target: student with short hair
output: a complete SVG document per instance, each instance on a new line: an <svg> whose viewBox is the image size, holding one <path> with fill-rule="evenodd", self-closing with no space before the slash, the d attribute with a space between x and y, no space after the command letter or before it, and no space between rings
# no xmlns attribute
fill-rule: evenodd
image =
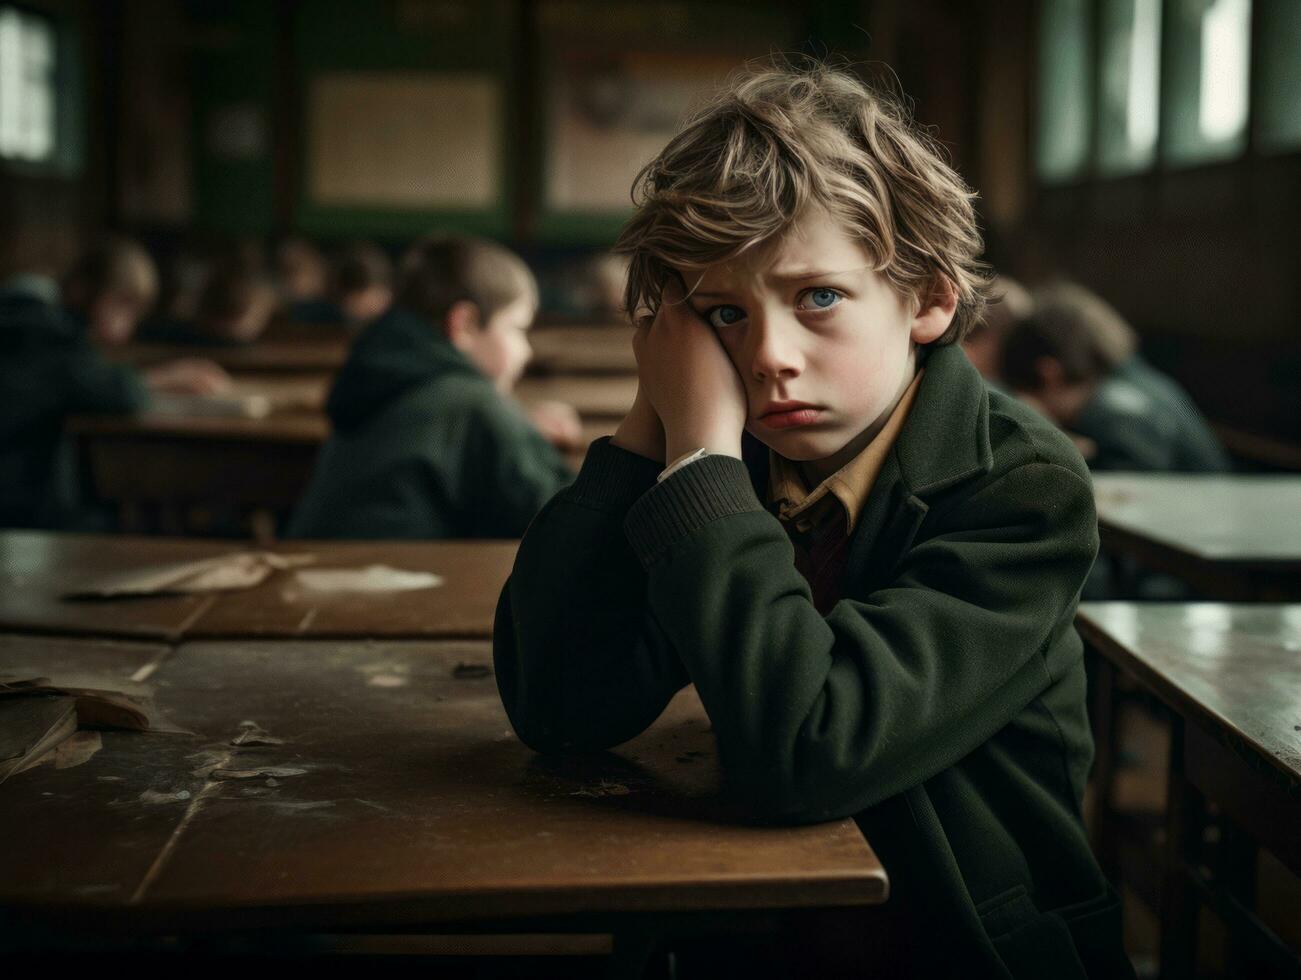
<svg viewBox="0 0 1301 980"><path fill-rule="evenodd" d="M1231 468L1227 456L1191 397L1172 379L1152 367L1137 352L1137 337L1123 317L1100 297L1078 284L1062 282L1036 290L1034 313L1010 330L1003 343L1000 372L1008 386L1062 427L1088 441L1092 448L1087 460L1093 470L1188 472L1225 472Z"/></svg>
<svg viewBox="0 0 1301 980"><path fill-rule="evenodd" d="M331 274L330 292L337 319L353 327L361 327L382 315L393 302L393 265L387 254L375 244L368 242L355 242L343 248L335 258Z"/></svg>
<svg viewBox="0 0 1301 980"><path fill-rule="evenodd" d="M990 297L981 319L974 323L963 339L962 346L971 362L989 383L1000 384L1001 351L1007 335L1014 326L1029 316L1033 309L1033 301L1029 292L1021 283L1007 275L998 274L991 281Z"/></svg>
<svg viewBox="0 0 1301 980"><path fill-rule="evenodd" d="M216 364L195 358L173 361L141 371L107 361L96 345L118 345L130 339L137 321L154 302L157 275L149 255L132 240L111 236L97 242L83 253L63 282L64 307L59 305L59 285L42 277L25 277L0 290L0 398L8 406L0 425L0 527L76 528L94 519L82 499L72 448L62 434L66 416L81 413L126 414L146 408L151 390L178 393L217 393L229 386L229 378Z"/></svg>
<svg viewBox="0 0 1301 980"><path fill-rule="evenodd" d="M526 334L537 309L537 288L531 272L520 258L501 245L479 238L450 236L426 239L412 248L404 261L395 306L360 334L329 395L327 410L334 427L289 528L292 536L340 538L508 538L520 536L541 505L573 477L564 461L509 396L532 353Z"/></svg>
<svg viewBox="0 0 1301 980"><path fill-rule="evenodd" d="M889 903L862 913L863 969L875 976L1132 977L1121 946L1119 906L1088 845L1080 805L1092 756L1081 642L1072 625L1079 592L1099 544L1089 473L1068 440L1041 416L986 386L957 343L979 315L986 289L971 193L902 109L845 72L820 66L747 71L701 109L638 178L637 208L618 245L631 259L626 308L644 312L634 340L641 378L636 403L613 438L595 442L575 483L551 500L528 529L499 605L493 646L499 691L518 737L541 752L606 750L642 732L683 685L694 684L711 722L726 790L757 818L797 824L855 816L892 879Z"/></svg>
<svg viewBox="0 0 1301 980"><path fill-rule="evenodd" d="M156 343L202 347L230 347L251 344L262 335L276 312L278 300L271 282L259 265L237 256L229 256L210 267L198 293L192 318L185 320L160 319L145 326L141 338Z"/></svg>

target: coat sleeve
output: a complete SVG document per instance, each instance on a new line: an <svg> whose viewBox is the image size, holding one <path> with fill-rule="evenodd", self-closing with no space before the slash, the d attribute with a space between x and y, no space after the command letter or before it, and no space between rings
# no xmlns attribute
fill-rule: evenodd
<svg viewBox="0 0 1301 980"><path fill-rule="evenodd" d="M76 412L118 414L140 411L148 405L149 394L139 373L132 367L110 363L88 342L73 344L68 351L64 366L65 388L69 410Z"/></svg>
<svg viewBox="0 0 1301 980"><path fill-rule="evenodd" d="M512 574L499 600L493 640L497 683L509 718L520 739L537 751L601 750L630 739L650 725L687 680L686 671L647 612L647 576L623 534L622 523L631 504L653 485L661 465L613 446L604 438L593 443L578 479L546 504L523 537Z"/></svg>
<svg viewBox="0 0 1301 980"><path fill-rule="evenodd" d="M642 497L628 514L628 535L647 572L649 619L683 661L714 726L725 778L756 815L794 821L830 819L858 812L923 781L955 763L1002 728L1070 665L1051 662L1048 650L1076 651L1078 646L1053 642L1070 629L1078 592L1097 551L1097 532L1091 489L1081 474L1051 462L1026 463L935 504L887 585L865 596L840 601L825 618L816 611L781 524L758 504L740 461L712 456L676 474Z"/></svg>
<svg viewBox="0 0 1301 980"><path fill-rule="evenodd" d="M479 533L486 537L520 538L547 501L575 478L563 457L529 422L520 412L493 394L489 403L478 406L471 416L467 465L477 476L470 485L475 499L470 501L479 515Z"/></svg>

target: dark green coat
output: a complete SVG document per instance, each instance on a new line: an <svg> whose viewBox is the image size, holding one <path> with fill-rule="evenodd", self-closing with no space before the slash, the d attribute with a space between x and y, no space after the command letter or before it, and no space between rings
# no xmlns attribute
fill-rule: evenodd
<svg viewBox="0 0 1301 980"><path fill-rule="evenodd" d="M312 479L288 529L291 536L321 538L518 538L544 503L574 477L561 456L469 360L426 320L401 311L390 311L359 336L326 404L334 430L318 459Z"/></svg>
<svg viewBox="0 0 1301 980"><path fill-rule="evenodd" d="M888 921L896 958L908 973L1033 978L1132 976L1121 951L1118 906L1090 851L1081 820L1081 800L1092 757L1081 643L1072 625L1078 593L1098 547L1090 476L1069 441L1041 417L1006 396L990 393L957 346L931 352L914 408L866 503L853 538L840 601L825 619L816 612L782 524L760 503L767 463L708 456L656 486L658 464L598 441L574 484L549 503L526 534L498 609L494 646L499 691L519 738L540 752L604 749L630 739L653 721L677 689L693 681L712 723L729 791L757 817L796 823L855 816L891 876L892 897L885 909L864 912L865 927Z"/></svg>
<svg viewBox="0 0 1301 980"><path fill-rule="evenodd" d="M1097 471L1226 472L1231 468L1228 458L1193 400L1173 379L1150 366L1141 356L1135 355L1119 366L1101 383L1071 428L1097 443L1097 452L1089 465Z"/></svg>
<svg viewBox="0 0 1301 980"><path fill-rule="evenodd" d="M83 320L30 293L7 290L0 292L0 470L0 527L83 528L93 518L81 498L74 454L62 431L66 416L77 413L129 413L146 407L149 396L136 370L107 362L90 341Z"/></svg>

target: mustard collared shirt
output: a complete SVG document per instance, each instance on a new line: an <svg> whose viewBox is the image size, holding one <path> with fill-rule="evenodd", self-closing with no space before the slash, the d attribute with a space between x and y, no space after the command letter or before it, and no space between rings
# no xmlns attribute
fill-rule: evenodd
<svg viewBox="0 0 1301 980"><path fill-rule="evenodd" d="M770 502L778 504L778 516L784 523L793 523L795 530L804 534L823 524L833 512L836 500L843 506L846 520L846 535L852 534L857 520L890 451L909 414L924 372L919 370L876 437L855 457L812 489L808 491L797 464L770 450L769 483L768 493Z"/></svg>

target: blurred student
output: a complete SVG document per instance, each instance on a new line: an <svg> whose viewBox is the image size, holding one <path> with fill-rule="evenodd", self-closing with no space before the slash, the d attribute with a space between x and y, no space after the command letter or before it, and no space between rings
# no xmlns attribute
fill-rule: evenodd
<svg viewBox="0 0 1301 980"><path fill-rule="evenodd" d="M329 396L327 411L335 428L288 530L291 536L362 538L507 538L520 536L543 503L573 478L563 459L509 396L532 353L526 333L537 311L537 285L526 264L510 250L489 241L468 237L437 237L415 244L403 262L395 305L360 335Z"/></svg>
<svg viewBox="0 0 1301 980"><path fill-rule="evenodd" d="M298 323L319 324L338 324L342 321L339 309L328 295L330 274L329 265L320 249L306 238L290 237L281 242L275 251L275 286L290 321Z"/></svg>
<svg viewBox="0 0 1301 980"><path fill-rule="evenodd" d="M393 302L393 265L387 254L375 244L368 242L358 242L347 246L336 256L331 275L331 294L334 320L327 322L343 322L354 328L364 326L385 313Z"/></svg>
<svg viewBox="0 0 1301 980"><path fill-rule="evenodd" d="M1007 335L1015 325L1029 316L1033 308L1033 301L1030 293L1016 280L1004 275L997 275L991 285L991 299L982 318L965 337L961 344L968 358L986 380L1001 385L999 374L1002 347Z"/></svg>
<svg viewBox="0 0 1301 980"><path fill-rule="evenodd" d="M124 344L155 299L158 278L150 257L138 244L124 238L107 238L86 250L62 284L62 307L57 283L42 277L21 277L0 290L0 397L6 405L0 427L0 527L79 527L88 516L80 497L74 455L62 434L66 416L78 413L128 414L146 408L150 391L203 394L224 391L231 381L217 365L196 358L174 361L141 371L107 361L98 347Z"/></svg>
<svg viewBox="0 0 1301 980"><path fill-rule="evenodd" d="M232 259L220 263L211 269L198 295L191 320L162 320L148 325L141 335L150 341L169 344L219 347L249 344L261 337L277 308L277 297L272 284L258 266L244 260Z"/></svg>
<svg viewBox="0 0 1301 980"><path fill-rule="evenodd" d="M1007 386L1065 429L1087 440L1093 451L1085 455L1093 470L1193 472L1224 472L1230 468L1228 458L1191 398L1174 380L1153 368L1138 354L1135 333L1118 312L1097 295L1074 283L1059 283L1035 292L1033 314L1008 332L1003 345L1000 373Z"/></svg>

